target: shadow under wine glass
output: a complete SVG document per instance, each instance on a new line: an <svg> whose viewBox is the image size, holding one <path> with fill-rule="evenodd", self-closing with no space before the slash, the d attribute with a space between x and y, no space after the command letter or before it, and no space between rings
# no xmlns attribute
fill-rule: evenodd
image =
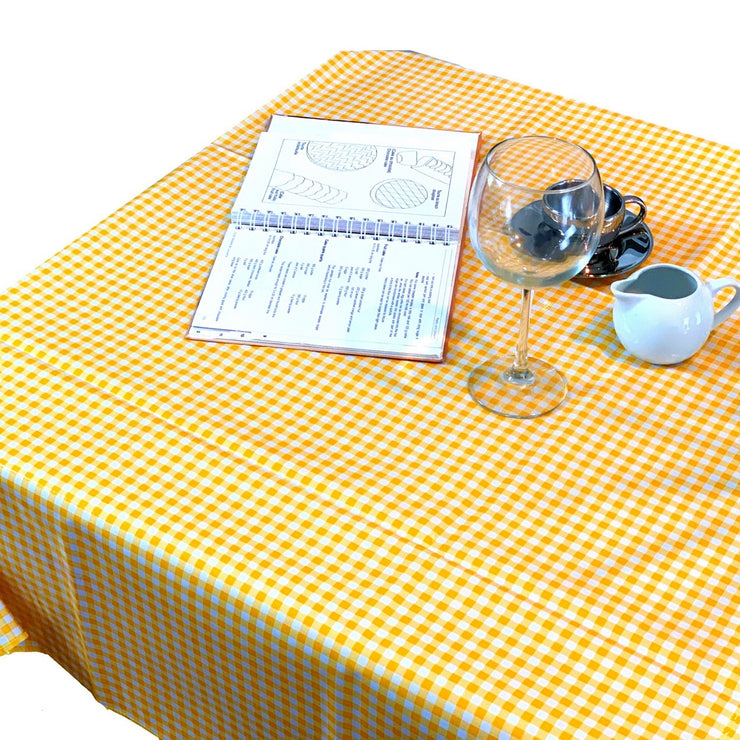
<svg viewBox="0 0 740 740"><path fill-rule="evenodd" d="M599 243L603 220L604 193L598 169L592 156L578 145L548 136L525 136L503 140L489 150L479 168L472 187L468 210L469 234L477 256L488 270L501 279L522 289L522 303L518 341L513 358L495 358L473 370L468 379L469 392L475 401L485 408L507 417L528 418L539 416L556 408L567 395L567 381L556 368L546 362L528 357L528 338L533 289L557 285L577 275L586 265Z"/></svg>

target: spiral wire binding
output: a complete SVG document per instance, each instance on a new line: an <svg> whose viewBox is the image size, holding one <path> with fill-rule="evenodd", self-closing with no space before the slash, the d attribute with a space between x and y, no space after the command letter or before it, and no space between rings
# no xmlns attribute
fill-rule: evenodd
<svg viewBox="0 0 740 740"><path fill-rule="evenodd" d="M339 236L379 239L404 242L453 244L457 242L460 230L451 226L428 225L419 223L362 219L297 214L255 211L241 209L231 214L231 222L237 229L245 229L297 233Z"/></svg>

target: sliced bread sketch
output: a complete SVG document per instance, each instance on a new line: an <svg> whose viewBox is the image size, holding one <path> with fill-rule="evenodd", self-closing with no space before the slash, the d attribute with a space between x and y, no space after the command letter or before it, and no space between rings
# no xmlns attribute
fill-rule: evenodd
<svg viewBox="0 0 740 740"><path fill-rule="evenodd" d="M323 203L331 204L343 201L347 196L346 192L330 185L290 172L282 170L275 170L270 182L270 187L288 193Z"/></svg>

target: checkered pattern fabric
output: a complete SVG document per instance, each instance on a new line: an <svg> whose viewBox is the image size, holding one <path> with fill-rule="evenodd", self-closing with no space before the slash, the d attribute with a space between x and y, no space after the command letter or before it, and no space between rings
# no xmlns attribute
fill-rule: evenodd
<svg viewBox="0 0 740 740"><path fill-rule="evenodd" d="M714 331L702 351L679 366L654 367L628 356L615 337L608 289L571 283L535 293L530 344L532 355L555 363L570 380L569 397L555 413L528 422L499 418L479 408L466 393L466 373L491 353L512 351L519 295L486 272L465 243L446 362L431 364L191 341L184 337L259 133L272 113L481 131L484 151L500 138L545 133L577 142L594 155L606 183L644 198L656 244L649 261L682 263L708 278L734 274L740 237L740 153L720 145L410 52L348 52L339 54L87 233L3 296L0 303L0 598L37 646L53 656L106 703L164 738L198 740L250 738L724 738L736 735L740 700L739 314Z"/></svg>
<svg viewBox="0 0 740 740"><path fill-rule="evenodd" d="M0 600L0 655L10 653L23 642L26 636L24 632L16 622L7 607Z"/></svg>

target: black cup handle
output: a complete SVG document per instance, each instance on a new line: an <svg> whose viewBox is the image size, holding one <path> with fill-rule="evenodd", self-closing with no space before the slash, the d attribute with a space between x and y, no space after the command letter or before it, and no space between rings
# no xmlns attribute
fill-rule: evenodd
<svg viewBox="0 0 740 740"><path fill-rule="evenodd" d="M637 214L633 213L634 218L627 226L623 220L623 222L618 231L620 237L633 232L643 223L647 213L647 209L645 203L640 197L633 195L623 196L625 207L630 203L635 205L639 208Z"/></svg>

